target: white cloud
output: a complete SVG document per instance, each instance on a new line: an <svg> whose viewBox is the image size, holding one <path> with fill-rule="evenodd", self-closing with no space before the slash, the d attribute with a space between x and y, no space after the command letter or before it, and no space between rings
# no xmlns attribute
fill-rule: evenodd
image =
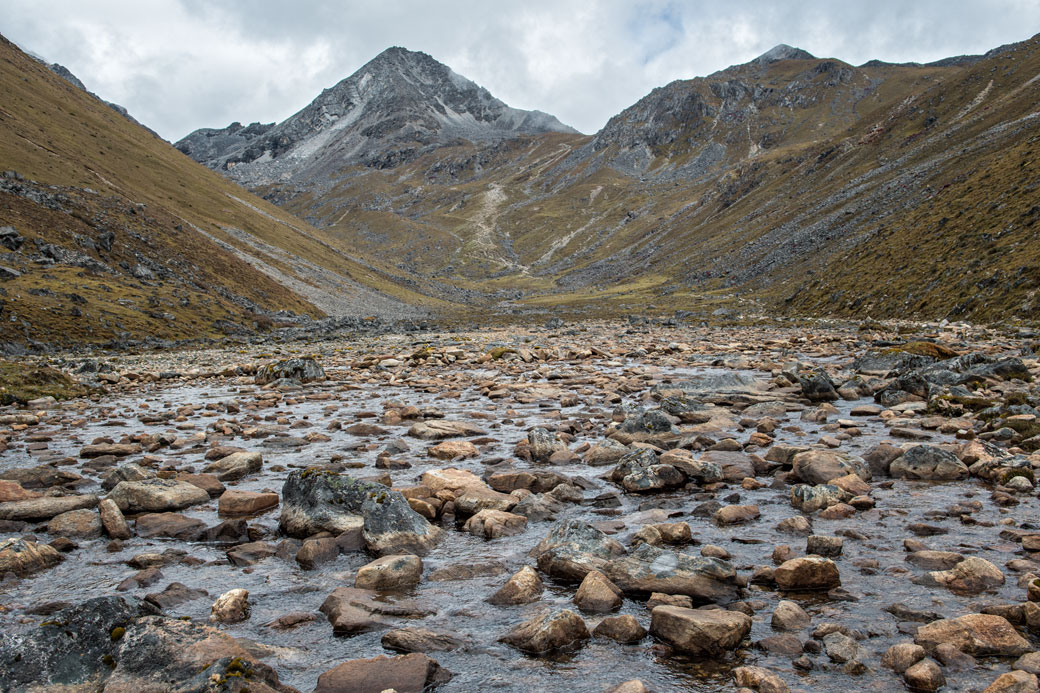
<svg viewBox="0 0 1040 693"><path fill-rule="evenodd" d="M953 55L983 52L1000 44L1027 39L1028 27L1040 26L1040 4L1032 0L955 1L921 0L910 5L899 0L847 3L806 0L796 4L754 0L724 2L653 0L528 0L523 3L473 3L468 0L389 0L378 3L346 3L335 1L226 0L218 4L202 0L4 0L2 31L9 39L51 61L62 63L103 98L120 103L140 120L173 141L199 127L221 127L232 121L280 121L392 44L427 52L513 106L546 111L588 133L654 88L676 79L703 75L752 58L779 43L789 43L819 55L859 64L873 58L895 61L928 61Z"/></svg>

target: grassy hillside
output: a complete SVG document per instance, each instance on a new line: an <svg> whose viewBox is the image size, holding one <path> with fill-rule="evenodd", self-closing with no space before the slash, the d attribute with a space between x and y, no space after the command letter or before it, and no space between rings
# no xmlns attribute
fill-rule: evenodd
<svg viewBox="0 0 1040 693"><path fill-rule="evenodd" d="M0 280L0 342L66 344L152 336L174 339L221 335L240 326L250 329L268 329L273 312L284 311L315 317L328 313L368 314L407 311L404 303L439 304L397 284L394 275L359 257L351 246L342 244L203 167L19 51L14 45L0 38L0 168L11 172L0 180L0 226L13 226L25 240L17 251L0 248L0 264L22 275Z"/></svg>
<svg viewBox="0 0 1040 693"><path fill-rule="evenodd" d="M1038 315L1035 146L1038 130L1040 51L1034 38L971 66L874 66L855 68L833 59L795 60L737 66L705 78L676 82L657 90L615 118L595 138L560 135L525 138L488 146L465 144L443 148L409 164L386 170L349 167L318 190L271 186L260 192L289 210L399 269L457 287L490 312L572 310L578 314L712 309L743 303L773 312L854 316L1034 320Z"/></svg>

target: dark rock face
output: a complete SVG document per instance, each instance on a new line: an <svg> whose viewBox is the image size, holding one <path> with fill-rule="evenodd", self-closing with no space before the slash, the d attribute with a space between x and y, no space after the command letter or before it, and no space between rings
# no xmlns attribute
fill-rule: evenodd
<svg viewBox="0 0 1040 693"><path fill-rule="evenodd" d="M246 184L260 183L282 173L303 180L325 175L355 162L372 168L390 168L415 159L425 150L460 138L475 141L549 132L576 132L548 114L514 109L428 55L395 47L386 50L352 75L322 93L304 109L278 125L253 124L243 128L238 122L221 130L207 129L194 132L175 144L178 149L212 169L227 171L230 176Z"/></svg>
<svg viewBox="0 0 1040 693"><path fill-rule="evenodd" d="M101 597L57 612L35 631L25 636L11 636L0 634L0 689L11 690L32 684L39 685L73 685L102 681L112 671L104 662L106 657L113 658L122 643L112 634L116 628L127 628L139 617L159 613L155 607L145 602L130 598L114 597Z"/></svg>
<svg viewBox="0 0 1040 693"><path fill-rule="evenodd" d="M399 493L379 484L363 481L333 472L311 468L291 472L282 489L282 513L280 523L281 529L291 536L306 537L321 531L329 531L336 534L362 527L362 536L368 549L377 554L402 553L426 554L438 539L440 531L412 509L405 498Z"/></svg>
<svg viewBox="0 0 1040 693"><path fill-rule="evenodd" d="M807 376L799 378L803 396L812 402L829 402L838 400L839 396L836 391L833 383L828 375L820 370Z"/></svg>

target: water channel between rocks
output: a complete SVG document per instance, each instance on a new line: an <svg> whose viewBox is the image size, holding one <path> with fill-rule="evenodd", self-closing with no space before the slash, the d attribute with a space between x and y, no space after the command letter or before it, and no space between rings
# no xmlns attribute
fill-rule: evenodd
<svg viewBox="0 0 1040 693"><path fill-rule="evenodd" d="M534 564L526 554L550 529L552 522L532 522L517 536L486 541L453 528L424 560L424 581L409 595L436 613L422 619L396 619L395 626L419 626L460 635L469 643L457 651L431 653L455 675L440 691L598 691L636 677L654 691L713 691L732 687L732 666L756 663L782 675L791 686L817 691L902 690L902 678L880 666L880 655L892 644L912 638L883 607L899 601L915 609L957 616L990 603L1022 601L1022 591L1012 575L995 593L961 597L942 589L915 585L910 578L923 572L904 562L903 540L911 536L906 527L969 497L984 500L989 492L983 483L973 479L952 484L896 481L889 489L873 485L876 508L843 520L813 520L814 534L830 535L852 528L867 538L845 538L843 554L837 560L843 585L857 600L836 601L820 595L782 596L799 601L812 617L813 626L829 620L870 635L860 643L869 672L854 677L817 655L814 671L797 671L789 655L773 655L752 646L712 662L673 655L648 638L632 646L595 638L573 654L530 658L496 641L513 626L545 610L572 609L575 587L548 581L542 601L524 606L492 606L484 600L524 564ZM347 554L310 572L292 560L273 556L245 569L229 564L222 545L134 537L117 553L106 552L107 539L83 540L62 564L34 577L0 586L0 627L16 631L34 628L42 617L25 616L24 609L49 600L73 602L110 594L146 595L176 581L210 594L169 609L167 614L206 621L213 599L230 588L247 588L253 615L243 623L220 627L233 636L264 644L256 654L277 671L283 682L305 691L313 688L320 673L345 660L389 654L380 643L381 632L336 638L324 616L287 631L265 626L288 611L315 611L334 588L353 585L353 572L372 559L363 553ZM414 486L424 471L451 466L483 474L487 460L504 457L516 469L543 467L514 458L514 447L534 425L554 430L564 420L592 420L596 425L577 433L572 446L600 442L614 406L590 391L577 406L561 408L558 401L489 400L475 383L482 380L511 380L487 366L469 371L470 386L448 398L423 386L354 384L348 372L329 371L330 381L283 392L297 403L253 411L257 419L283 417L302 428L282 427L289 437L320 431L332 440L281 448L278 436L226 441L264 454L264 469L228 488L279 491L290 469L325 462L336 455L365 466L348 472L363 477L382 473L373 463L388 441L404 436L408 426L387 426L391 434L359 438L342 429L358 421L378 423L386 402L437 408L447 417L480 425L492 441L481 444L479 458L446 463L426 456L427 443L408 438L410 469L390 471L395 486ZM0 456L0 469L38 465L42 456L71 457L96 438L172 431L173 423L139 424L137 416L194 404L196 413L180 425L179 435L201 432L219 418L243 418L203 407L211 403L251 403L264 391L242 379L235 384L143 385L135 397L114 396L81 410L66 409L31 432L49 438L46 449L29 451L16 443ZM748 524L724 527L690 513L699 502L687 492L621 496L622 508L610 515L586 505L569 504L557 519L576 518L592 523L618 519L626 524L616 537L624 543L642 523L688 521L698 543L724 546L742 576L770 563L774 545L789 543L797 556L805 553L805 537L776 532L778 521L801 514L791 507L787 488L747 490L733 484L715 495L720 502L759 505L762 517ZM1021 547L998 540L999 522L1008 513L985 501L973 525L951 524L949 534L924 538L930 548L980 556L1001 567ZM117 594L116 586L135 572L126 562L137 554L178 549L206 562L202 565L165 564L159 583ZM653 378L679 380L711 369L651 367L631 360L562 367L561 374L578 378L643 369ZM768 619L781 596L775 589L750 586L746 599L758 603L750 641L775 635ZM983 689L1009 663L981 658L975 670L948 676L951 690ZM821 424L800 421L796 410L774 432L777 444L810 444L819 441ZM841 449L859 455L890 435L880 418L858 420L862 435L844 442ZM428 577L439 568L494 563L504 566L498 575L436 582ZM586 498L618 488L601 477L611 467L590 467L579 462L551 470L587 479L600 488L586 492ZM202 471L204 447L155 452L165 460ZM269 541L278 542L278 508L249 520ZM219 520L214 500L182 512L214 526ZM1037 518L1037 498L1025 493L1011 513L1018 518ZM650 614L642 602L626 598L621 610L648 627ZM100 493L99 477L76 465L67 467L95 482L78 490ZM712 435L745 440L751 431L735 427ZM860 402L836 401L841 420ZM640 404L643 393L626 394L624 404ZM564 378L553 383L566 390L581 391ZM950 442L952 437L933 432L931 443ZM585 615L590 630L602 617ZM677 550L698 555L697 544ZM340 430L327 429L332 421L344 422ZM35 532L46 542L45 525ZM752 373L768 381L769 373Z"/></svg>

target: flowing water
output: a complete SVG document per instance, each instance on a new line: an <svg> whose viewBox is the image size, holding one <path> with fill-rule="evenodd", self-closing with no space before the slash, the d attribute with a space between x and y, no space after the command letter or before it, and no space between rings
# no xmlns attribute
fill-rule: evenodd
<svg viewBox="0 0 1040 693"><path fill-rule="evenodd" d="M424 581L409 595L434 612L425 618L395 622L459 634L468 644L457 651L430 653L455 676L442 691L598 691L636 677L654 691L713 691L732 687L732 666L753 663L776 671L794 688L823 691L903 689L902 678L880 667L880 656L891 644L911 639L914 625L901 624L881 608L895 602L953 617L991 603L1021 602L1025 594L1009 571L1007 583L994 594L960 597L943 589L914 585L910 578L923 572L904 562L908 523L927 522L950 528L950 533L922 539L932 548L980 556L1002 568L1021 546L999 540L1000 520L1009 517L1035 522L1038 501L1031 495L1020 496L1021 505L1006 511L988 502L989 489L973 480L943 484L896 482L889 487L872 485L877 508L844 520L813 520L815 534L832 535L851 528L866 538L846 538L838 563L843 585L856 600L836 601L820 595L792 596L811 614L813 624L836 622L869 636L859 643L867 673L852 677L822 654L811 655L816 668L805 673L792 667L792 656L770 654L752 646L711 662L676 655L649 637L632 646L594 638L574 654L531 658L496 641L513 626L543 611L572 608L575 586L547 582L541 602L523 606L493 606L483 601L523 564L534 564L527 554L553 524L531 522L522 534L485 542L453 527L424 562ZM644 374L646 384L712 371L707 367L648 367L631 360L574 365L549 384L581 394L579 406L561 408L555 399L489 400L476 385L479 381L517 382L515 376L484 366L466 373L466 385L446 391L427 382L375 383L331 371L332 380L286 392L277 407L249 409L264 392L244 380L145 385L132 396L115 396L79 409L62 408L28 434L47 439L46 448L29 451L16 440L0 457L0 470L77 457L79 448L97 438L172 431L183 436L202 431L219 418L238 420L245 427L284 420L300 426L263 439L225 441L264 453L264 470L228 487L249 490L279 490L289 470L334 459L365 465L351 472L363 477L383 473L373 467L379 451L408 428L391 426L389 436L357 437L328 423L378 422L387 402L441 409L446 418L474 422L488 431L477 458L448 464L425 456L426 443L408 438L410 469L390 471L395 486L413 486L425 470L454 466L482 474L487 461L503 457L519 469L533 466L513 457L513 448L535 424L554 430L565 420L581 424L572 446L600 441L613 409L587 381L590 376ZM229 564L222 545L134 537L117 552L106 551L108 539L82 540L62 564L34 577L0 585L0 627L17 631L34 627L42 617L25 616L24 609L52 600L73 602L114 593L117 585L135 572L125 562L138 553L181 550L205 563L165 565L159 583L124 593L142 597L176 581L210 595L169 609L168 614L206 620L213 599L230 588L247 588L253 615L244 623L219 626L233 636L265 645L256 653L278 671L283 682L305 691L313 688L319 675L342 661L385 654L378 632L335 638L325 617L285 631L265 626L287 611L315 611L336 586L353 586L353 571L372 559L362 553L348 554L308 572L291 559L271 557L243 569ZM786 488L749 490L734 486L716 494L720 503L758 504L762 518L745 525L723 527L689 513L700 501L685 492L621 496L622 508L610 512L571 503L558 519L576 517L592 523L621 519L626 525L616 536L623 542L644 522L687 521L698 543L724 546L741 575L770 562L774 545L788 544L802 556L805 538L775 531L778 521L799 514L791 507ZM756 608L751 642L776 634L768 621L781 595L772 589L752 585L745 598ZM972 672L947 673L951 691L985 687L1010 662L984 658ZM818 424L800 421L797 410L775 430L776 443L814 444L823 432ZM845 441L842 449L859 455L889 435L880 417L856 419L862 435ZM502 563L502 573L465 580L433 581L428 576L442 567ZM586 498L617 488L599 476L609 470L579 463L551 469L592 482ZM973 524L934 519L952 504L971 498L984 502ZM165 462L202 471L204 447L156 451ZM139 424L138 415L173 410L186 405L197 407L182 423ZM249 520L265 540L277 543L278 509ZM214 526L218 521L215 500L182 512ZM649 612L640 601L626 599L621 609L649 627ZM332 439L291 448L278 443L313 431ZM87 476L81 491L100 493L99 476L76 464L65 467ZM862 402L836 402L841 420ZM639 404L645 391L625 394L624 404ZM714 433L745 440L752 429ZM225 413L226 403L238 403L241 413ZM585 615L590 630L603 617ZM952 437L935 433L932 442L948 442ZM696 554L696 544L678 550ZM45 525L36 534L46 542Z"/></svg>

